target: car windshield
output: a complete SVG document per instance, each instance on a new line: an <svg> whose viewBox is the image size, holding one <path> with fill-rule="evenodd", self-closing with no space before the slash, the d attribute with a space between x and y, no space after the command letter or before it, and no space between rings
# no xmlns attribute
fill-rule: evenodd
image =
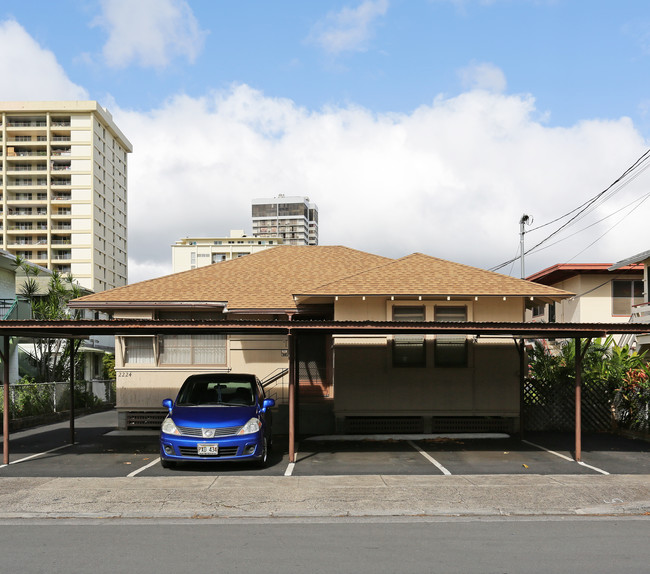
<svg viewBox="0 0 650 574"><path fill-rule="evenodd" d="M236 381L225 381L221 380L217 381L206 379L199 379L197 380L188 380L182 387L177 400L177 405L181 406L198 405L225 405L250 406L254 405L254 382L242 380Z"/></svg>

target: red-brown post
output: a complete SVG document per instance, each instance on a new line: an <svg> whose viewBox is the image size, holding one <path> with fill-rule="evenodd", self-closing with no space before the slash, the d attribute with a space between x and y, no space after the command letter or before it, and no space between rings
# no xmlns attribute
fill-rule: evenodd
<svg viewBox="0 0 650 574"><path fill-rule="evenodd" d="M3 364L3 396L4 400L3 407L3 464L9 464L9 428L10 408L9 385L9 336L5 334L3 344L2 358Z"/></svg>
<svg viewBox="0 0 650 574"><path fill-rule="evenodd" d="M296 387L295 340L295 336L290 331L287 337L288 341L289 365L289 391L288 395L289 407L289 462L295 463L295 431L296 411L295 407L296 397Z"/></svg>
<svg viewBox="0 0 650 574"><path fill-rule="evenodd" d="M575 460L579 463L581 460L581 390L582 368L582 362L583 354L580 338L576 338L575 341L575 403Z"/></svg>

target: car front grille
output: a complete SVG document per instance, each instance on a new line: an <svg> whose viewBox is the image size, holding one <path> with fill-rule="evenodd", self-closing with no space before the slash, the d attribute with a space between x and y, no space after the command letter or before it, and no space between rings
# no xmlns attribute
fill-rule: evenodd
<svg viewBox="0 0 650 574"><path fill-rule="evenodd" d="M242 426L237 426L233 427L229 427L215 428L215 432L214 437L220 437L237 435L237 433L241 430ZM188 436L199 437L203 438L202 428L188 427L181 426L177 426L178 429L182 436Z"/></svg>
<svg viewBox="0 0 650 574"><path fill-rule="evenodd" d="M201 458L212 458L229 457L237 456L238 446L228 446L226 447L220 447L217 455L200 455ZM182 456L193 456L198 457L197 451L197 447L179 447L179 451Z"/></svg>

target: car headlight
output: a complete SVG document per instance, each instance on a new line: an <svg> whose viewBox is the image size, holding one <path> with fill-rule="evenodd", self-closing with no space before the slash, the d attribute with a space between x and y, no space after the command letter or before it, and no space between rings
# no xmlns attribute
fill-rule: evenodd
<svg viewBox="0 0 650 574"><path fill-rule="evenodd" d="M249 420L241 429L238 433L238 435L252 434L257 432L261 429L262 425L261 421L254 417Z"/></svg>
<svg viewBox="0 0 650 574"><path fill-rule="evenodd" d="M179 435L181 434L171 417L167 416L164 420L161 427L161 431L166 434Z"/></svg>

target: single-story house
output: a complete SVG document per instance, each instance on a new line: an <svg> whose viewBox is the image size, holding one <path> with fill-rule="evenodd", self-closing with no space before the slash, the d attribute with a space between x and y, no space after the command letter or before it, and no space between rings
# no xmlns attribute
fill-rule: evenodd
<svg viewBox="0 0 650 574"><path fill-rule="evenodd" d="M524 323L526 309L572 297L571 292L416 253L396 260L339 246L281 246L245 257L85 296L70 305L109 313L112 318L129 320L252 321L332 322L343 325L347 322L424 323ZM385 328L379 333L305 332L296 339L301 432L353 432L499 429L517 431L520 414L520 355L513 337L449 332L434 334L386 334ZM174 396L182 381L191 374L209 371L251 372L274 384L277 392L289 367L289 343L286 335L248 333L231 334L172 334L119 335L116 340L117 406L123 429L135 424L138 416L164 415L161 399Z"/></svg>

